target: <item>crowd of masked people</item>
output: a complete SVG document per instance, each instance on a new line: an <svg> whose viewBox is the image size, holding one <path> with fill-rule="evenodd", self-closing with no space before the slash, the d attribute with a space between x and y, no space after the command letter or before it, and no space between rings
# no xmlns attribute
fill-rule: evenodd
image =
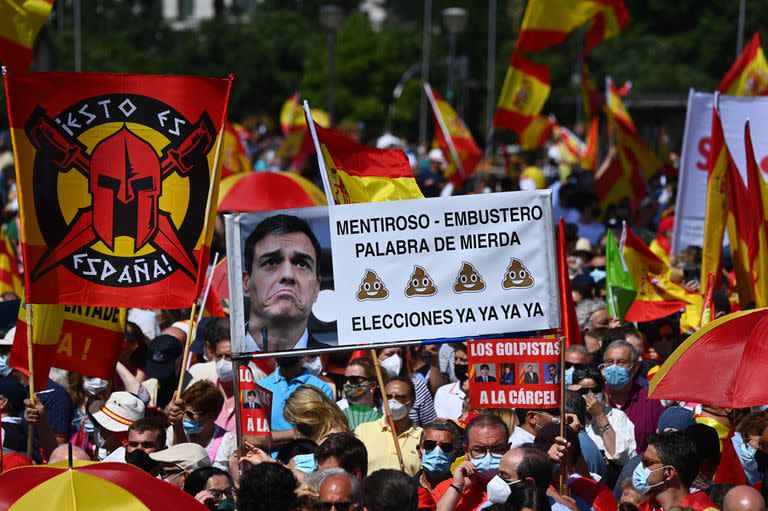
<svg viewBox="0 0 768 511"><path fill-rule="evenodd" d="M4 471L20 465L54 463L73 459L127 463L187 492L210 509L267 510L409 511L413 510L616 511L697 510L763 511L768 490L768 411L761 409L726 409L702 403L666 402L648 398L648 382L658 367L683 340L678 314L645 324L628 324L609 317L605 305L605 242L607 229L619 229L624 220L673 268L673 279L694 290L702 253L691 247L681 254L670 254L675 185L662 178L651 183L651 194L634 211L622 204L604 210L592 190L591 174L564 171L553 158L545 165L524 167L514 183L478 178L470 191L478 193L508 189L552 188L555 216L567 220L568 265L584 345L572 345L566 352L564 416L556 409L472 409L469 403L468 344L459 342L377 350L385 384L380 387L370 352L279 358L258 367L259 384L272 392L271 437L249 437L238 447L229 318L205 318L196 327L192 364L180 360L190 331L188 311L130 309L123 350L111 381L53 369L46 390L38 393L34 404L28 398L28 376L7 363L15 330L11 329L0 339L0 408ZM432 151L418 182L432 195L445 194L444 156ZM11 172L3 189L4 216L16 212ZM719 290L714 297L718 316L731 312L735 300ZM26 456L29 430L34 440L31 459ZM391 413L391 426L384 415L385 401ZM180 377L184 379L181 396L175 393Z"/></svg>

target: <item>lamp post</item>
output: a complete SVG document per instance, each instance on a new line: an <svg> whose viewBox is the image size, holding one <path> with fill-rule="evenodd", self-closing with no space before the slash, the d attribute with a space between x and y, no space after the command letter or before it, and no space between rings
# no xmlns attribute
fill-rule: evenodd
<svg viewBox="0 0 768 511"><path fill-rule="evenodd" d="M328 97L327 106L329 116L332 122L334 118L335 98L335 56L336 34L343 21L343 11L341 7L332 4L322 6L319 12L320 22L322 26L327 32L328 37L327 41L328 53Z"/></svg>
<svg viewBox="0 0 768 511"><path fill-rule="evenodd" d="M449 101L453 102L455 97L454 85L455 63L455 55L458 36L466 29L468 18L466 9L457 7L446 8L442 12L443 24L447 31L449 36L449 53L447 91L446 93Z"/></svg>

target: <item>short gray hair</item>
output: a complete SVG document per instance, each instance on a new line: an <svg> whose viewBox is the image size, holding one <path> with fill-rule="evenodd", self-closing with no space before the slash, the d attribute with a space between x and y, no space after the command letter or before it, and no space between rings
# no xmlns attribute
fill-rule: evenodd
<svg viewBox="0 0 768 511"><path fill-rule="evenodd" d="M577 319L580 329L582 330L586 329L589 325L591 317L595 312L606 308L606 305L604 301L596 299L586 299L579 302L575 307Z"/></svg>
<svg viewBox="0 0 768 511"><path fill-rule="evenodd" d="M591 356L591 355L587 349L584 345L576 344L570 346L566 349L566 353L577 353L582 354L588 357Z"/></svg>
<svg viewBox="0 0 768 511"><path fill-rule="evenodd" d="M632 364L637 364L639 356L634 347L634 346L625 340L619 339L620 340L615 340L608 345L604 351L604 356L610 350L616 348L625 348L629 349Z"/></svg>
<svg viewBox="0 0 768 511"><path fill-rule="evenodd" d="M451 422L446 420L438 419L423 426L420 438L420 443L424 440L425 434L428 429L440 431L446 431L450 433L451 437L451 442L457 449L459 446L459 439L460 433L457 427Z"/></svg>
<svg viewBox="0 0 768 511"><path fill-rule="evenodd" d="M351 497L352 502L356 504L362 504L362 488L358 479L353 475L340 468L330 468L324 470L318 471L308 475L306 480L307 486L314 490L318 494L323 483L328 479L332 477L342 477L347 479L350 483L352 488ZM309 483L311 479L312 484Z"/></svg>

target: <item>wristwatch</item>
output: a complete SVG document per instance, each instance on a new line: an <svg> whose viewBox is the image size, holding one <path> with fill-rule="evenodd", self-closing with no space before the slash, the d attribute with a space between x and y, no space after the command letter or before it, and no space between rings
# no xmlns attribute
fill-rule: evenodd
<svg viewBox="0 0 768 511"><path fill-rule="evenodd" d="M451 483L450 486L452 488L460 495L463 495L464 491L464 490L455 484Z"/></svg>

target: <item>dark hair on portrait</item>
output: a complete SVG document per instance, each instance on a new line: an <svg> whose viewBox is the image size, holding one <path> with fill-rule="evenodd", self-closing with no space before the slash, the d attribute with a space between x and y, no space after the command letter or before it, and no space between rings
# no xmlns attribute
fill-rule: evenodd
<svg viewBox="0 0 768 511"><path fill-rule="evenodd" d="M319 242L306 221L298 217L291 215L279 214L267 218L260 222L247 238L245 242L243 262L243 271L250 274L252 270L254 251L255 245L264 238L270 235L276 235L296 233L302 233L306 235L312 244L315 251L315 262L318 263L322 249ZM319 263L315 270L319 272Z"/></svg>

